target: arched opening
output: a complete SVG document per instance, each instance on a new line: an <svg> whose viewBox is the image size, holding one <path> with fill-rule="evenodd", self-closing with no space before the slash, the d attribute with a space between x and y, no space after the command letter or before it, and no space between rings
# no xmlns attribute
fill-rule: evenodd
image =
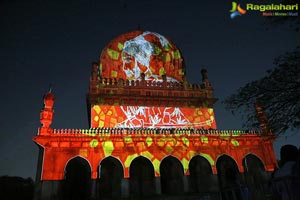
<svg viewBox="0 0 300 200"><path fill-rule="evenodd" d="M133 160L130 166L129 172L130 174L130 194L134 196L147 196L154 195L155 193L154 171L154 168L152 164L147 158L140 156Z"/></svg>
<svg viewBox="0 0 300 200"><path fill-rule="evenodd" d="M210 187L214 184L212 175L212 169L210 164L207 159L201 156L197 155L192 158L189 164L190 180L191 192L194 193L201 193L208 192L210 191Z"/></svg>
<svg viewBox="0 0 300 200"><path fill-rule="evenodd" d="M248 187L250 191L249 194L250 194L252 199L260 199L264 198L264 185L268 180L268 175L265 171L264 165L262 161L256 156L252 154L248 154L248 155L244 157L243 161L244 173L245 180Z"/></svg>
<svg viewBox="0 0 300 200"><path fill-rule="evenodd" d="M65 168L65 178L64 182L63 195L64 199L71 200L85 200L90 198L91 190L91 169L89 163L84 159L78 156L70 160L67 164Z"/></svg>
<svg viewBox="0 0 300 200"><path fill-rule="evenodd" d="M102 160L98 168L99 174L98 172L99 176L100 174L98 182L99 188L99 193L100 197L120 197L121 195L121 182L124 175L123 167L119 160L111 156L109 156Z"/></svg>
<svg viewBox="0 0 300 200"><path fill-rule="evenodd" d="M216 163L218 178L220 190L221 190L222 198L223 199L229 200L234 199L242 199L241 182L241 177L239 172L238 167L234 159L229 156L225 155L223 155L218 158Z"/></svg>
<svg viewBox="0 0 300 200"><path fill-rule="evenodd" d="M176 158L172 156L167 156L169 157L164 158L161 163L160 165L161 185L161 189L163 194L182 194L184 193L184 189L183 178L184 174L183 167L180 161Z"/></svg>

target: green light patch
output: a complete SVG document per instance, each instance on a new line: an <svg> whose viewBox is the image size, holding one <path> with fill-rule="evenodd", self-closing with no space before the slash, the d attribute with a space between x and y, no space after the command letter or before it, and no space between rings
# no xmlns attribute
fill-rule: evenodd
<svg viewBox="0 0 300 200"><path fill-rule="evenodd" d="M154 156L148 151L144 151L140 153L140 155L145 157L151 160Z"/></svg>
<svg viewBox="0 0 300 200"><path fill-rule="evenodd" d="M184 169L184 173L186 173L187 169L188 171L189 161L185 158L184 157L181 161L182 164Z"/></svg>
<svg viewBox="0 0 300 200"><path fill-rule="evenodd" d="M172 54L172 55L174 59L178 59L181 58L181 54L180 54L179 50L175 50L177 51L173 51Z"/></svg>
<svg viewBox="0 0 300 200"><path fill-rule="evenodd" d="M103 150L106 157L111 155L114 149L114 146L112 141L106 141L102 143Z"/></svg>
<svg viewBox="0 0 300 200"><path fill-rule="evenodd" d="M155 172L157 172L157 174L160 174L159 168L160 166L160 161L156 159L155 158L152 162L152 163L154 167Z"/></svg>
<svg viewBox="0 0 300 200"><path fill-rule="evenodd" d="M184 137L182 137L182 139L183 143L187 146L189 146L189 142L188 138Z"/></svg>
<svg viewBox="0 0 300 200"><path fill-rule="evenodd" d="M201 142L204 143L208 143L208 137L204 136L201 137Z"/></svg>
<svg viewBox="0 0 300 200"><path fill-rule="evenodd" d="M134 153L136 154L134 154L127 156L127 157L124 164L125 164L125 166L127 169L130 165L133 159L134 159L139 156L137 155L139 154Z"/></svg>
<svg viewBox="0 0 300 200"><path fill-rule="evenodd" d="M119 43L118 44L118 48L120 51L123 50L123 44Z"/></svg>
<svg viewBox="0 0 300 200"><path fill-rule="evenodd" d="M168 51L171 49L171 45L168 43L167 43L164 48L167 52Z"/></svg>
<svg viewBox="0 0 300 200"><path fill-rule="evenodd" d="M102 63L100 63L99 68L99 73L102 74Z"/></svg>
<svg viewBox="0 0 300 200"><path fill-rule="evenodd" d="M200 155L207 159L210 164L211 165L215 165L215 163L211 156L208 154L204 153L200 153Z"/></svg>
<svg viewBox="0 0 300 200"><path fill-rule="evenodd" d="M151 137L147 137L146 139L146 143L148 147L152 145L153 141Z"/></svg>
<svg viewBox="0 0 300 200"><path fill-rule="evenodd" d="M107 52L111 59L116 60L120 59L119 58L119 52L116 51L108 48L107 51Z"/></svg>
<svg viewBox="0 0 300 200"><path fill-rule="evenodd" d="M239 142L237 140L233 139L232 138L231 142L233 146L239 146Z"/></svg>
<svg viewBox="0 0 300 200"><path fill-rule="evenodd" d="M97 139L94 139L90 141L90 147L92 148L97 147L99 143Z"/></svg>
<svg viewBox="0 0 300 200"><path fill-rule="evenodd" d="M127 143L132 143L132 139L131 136L125 136L124 138L124 142Z"/></svg>
<svg viewBox="0 0 300 200"><path fill-rule="evenodd" d="M166 73L164 68L162 66L159 71L159 76L161 76L165 74Z"/></svg>
<svg viewBox="0 0 300 200"><path fill-rule="evenodd" d="M154 50L153 55L159 55L162 51L159 47L152 43L151 44Z"/></svg>

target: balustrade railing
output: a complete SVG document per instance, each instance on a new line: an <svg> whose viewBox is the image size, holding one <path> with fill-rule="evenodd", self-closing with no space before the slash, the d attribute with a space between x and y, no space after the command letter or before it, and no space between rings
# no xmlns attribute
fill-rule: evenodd
<svg viewBox="0 0 300 200"><path fill-rule="evenodd" d="M262 132L257 130L228 130L206 129L183 128L125 128L92 128L90 129L53 129L53 134L58 135L75 135L73 136L80 135L82 136L87 135L103 135L107 134L112 135L110 134L122 135L153 134L153 135L160 134L165 134L163 135L169 134L192 135L200 135L223 136L228 136L251 135L258 135L262 134Z"/></svg>

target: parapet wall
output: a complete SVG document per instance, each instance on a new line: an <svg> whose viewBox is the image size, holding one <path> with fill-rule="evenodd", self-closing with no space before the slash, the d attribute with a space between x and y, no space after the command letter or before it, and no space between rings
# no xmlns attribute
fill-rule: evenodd
<svg viewBox="0 0 300 200"><path fill-rule="evenodd" d="M199 155L205 158L211 166L213 173L217 174L216 164L220 156L227 155L231 157L236 163L240 172L243 173L243 159L249 154L256 155L262 162L266 171L272 171L277 162L273 152L272 144L274 137L269 135L264 135L260 132L256 131L226 130L181 129L130 129L108 128L97 128L93 129L57 129L51 130L49 135L40 135L33 138L36 143L44 148L44 159L41 180L62 180L64 177L64 169L68 162L73 158L79 156L87 160L90 165L93 179L99 176L97 169L102 160L110 156L115 158L122 164L124 172L124 178L129 177L129 169L132 161L136 158L140 156L147 158L152 164L154 168L156 176L160 176L160 164L164 158L171 156L175 157L183 165L184 174L189 175L189 163L192 158Z"/></svg>

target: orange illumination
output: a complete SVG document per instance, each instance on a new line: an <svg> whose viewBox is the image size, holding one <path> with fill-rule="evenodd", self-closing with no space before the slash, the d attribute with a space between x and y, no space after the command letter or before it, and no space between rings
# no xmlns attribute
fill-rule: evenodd
<svg viewBox="0 0 300 200"><path fill-rule="evenodd" d="M209 108L189 108L167 107L155 107L133 106L116 106L98 105L94 105L91 110L91 127L95 128L100 127L111 127L134 128L139 128L137 127L146 128L184 128L188 127L199 128L204 128L206 129L211 128L216 129L216 124L213 109Z"/></svg>

